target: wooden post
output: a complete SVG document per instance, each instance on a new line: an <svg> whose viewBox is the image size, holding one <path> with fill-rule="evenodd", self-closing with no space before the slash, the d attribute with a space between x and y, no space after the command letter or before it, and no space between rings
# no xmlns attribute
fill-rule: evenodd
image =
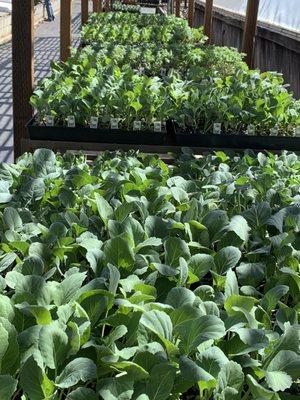
<svg viewBox="0 0 300 400"><path fill-rule="evenodd" d="M180 17L180 10L181 4L181 0L175 0L175 13L176 17Z"/></svg>
<svg viewBox="0 0 300 400"><path fill-rule="evenodd" d="M208 38L208 42L206 43L210 43L211 42L212 30L213 12L213 0L206 0L205 10L204 21L204 33Z"/></svg>
<svg viewBox="0 0 300 400"><path fill-rule="evenodd" d="M93 0L93 12L95 13L99 13L100 9L100 4L99 0Z"/></svg>
<svg viewBox="0 0 300 400"><path fill-rule="evenodd" d="M71 37L71 12L72 0L61 0L60 29L60 55L61 61L65 61L70 57Z"/></svg>
<svg viewBox="0 0 300 400"><path fill-rule="evenodd" d="M88 22L89 10L89 0L81 0L81 9L82 25L84 25Z"/></svg>
<svg viewBox="0 0 300 400"><path fill-rule="evenodd" d="M28 138L28 133L25 125L33 117L33 110L29 102L34 86L34 0L12 0L12 60L13 98L13 118L14 140L14 153L15 159L22 154L22 143L23 139Z"/></svg>
<svg viewBox="0 0 300 400"><path fill-rule="evenodd" d="M243 40L243 52L246 53L246 61L250 69L253 67L254 50L255 44L255 39L257 28L257 24L259 5L260 0L248 0L246 17L245 24Z"/></svg>
<svg viewBox="0 0 300 400"><path fill-rule="evenodd" d="M188 22L190 27L194 27L194 12L195 4L195 0L189 0L188 3Z"/></svg>

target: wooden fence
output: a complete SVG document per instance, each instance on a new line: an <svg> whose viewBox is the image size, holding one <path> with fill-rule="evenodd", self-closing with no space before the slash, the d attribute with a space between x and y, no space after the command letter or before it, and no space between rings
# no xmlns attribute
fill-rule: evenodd
<svg viewBox="0 0 300 400"><path fill-rule="evenodd" d="M271 70L283 73L286 83L290 84L292 90L297 98L300 98L300 33L292 32L262 23L258 23L257 35L256 40L254 56L254 66L259 68L263 71ZM243 35L245 20L241 15L235 14L218 8L214 8L212 33L210 41L214 44L235 47L242 50ZM204 21L205 6L200 3L196 3L195 8L195 26L203 25Z"/></svg>

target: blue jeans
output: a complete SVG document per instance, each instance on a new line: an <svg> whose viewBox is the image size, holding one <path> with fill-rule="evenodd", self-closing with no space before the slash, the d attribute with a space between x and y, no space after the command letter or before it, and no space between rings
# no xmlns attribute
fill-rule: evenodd
<svg viewBox="0 0 300 400"><path fill-rule="evenodd" d="M45 0L45 4L47 12L49 22L50 21L54 21L55 17L51 2L51 0Z"/></svg>

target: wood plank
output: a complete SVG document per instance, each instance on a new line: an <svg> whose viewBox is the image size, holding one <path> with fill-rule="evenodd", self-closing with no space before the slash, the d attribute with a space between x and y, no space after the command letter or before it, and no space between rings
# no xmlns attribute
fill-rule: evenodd
<svg viewBox="0 0 300 400"><path fill-rule="evenodd" d="M63 153L68 152L82 152L95 155L100 152L121 150L122 151L137 150L144 153L159 154L159 155L172 153L177 154L181 153L181 146L171 145L144 145L122 144L91 143L89 142L77 142L55 141L22 139L22 148L26 151L32 151L39 148L46 148ZM217 147L213 148L201 147L190 147L194 154L201 154L209 152L210 153L214 151L221 150L225 152L239 152L244 153L245 149L234 148L236 149ZM269 150L270 153L278 154L282 152L281 150ZM262 149L251 150L257 153L264 150Z"/></svg>
<svg viewBox="0 0 300 400"><path fill-rule="evenodd" d="M194 21L195 5L195 0L189 0L188 3L188 22L190 27L194 27Z"/></svg>
<svg viewBox="0 0 300 400"><path fill-rule="evenodd" d="M72 37L71 30L71 16L72 0L61 0L60 26L60 57L61 61L65 62L70 56L70 50Z"/></svg>
<svg viewBox="0 0 300 400"><path fill-rule="evenodd" d="M96 13L100 12L100 1L98 0L93 0L93 12Z"/></svg>
<svg viewBox="0 0 300 400"><path fill-rule="evenodd" d="M28 133L25 125L33 117L33 110L29 102L34 86L34 0L13 0L12 3L12 67L13 91L13 118L14 140L14 154L15 158L19 157L22 153L22 139L28 137Z"/></svg>
<svg viewBox="0 0 300 400"><path fill-rule="evenodd" d="M81 15L82 25L84 25L88 22L89 12L89 0L81 0Z"/></svg>
<svg viewBox="0 0 300 400"><path fill-rule="evenodd" d="M259 6L260 0L248 0L244 32L243 41L243 45L242 47L243 51L246 55L246 61L249 67L249 68L253 68L254 52L255 44L255 40L257 29L257 23Z"/></svg>
<svg viewBox="0 0 300 400"><path fill-rule="evenodd" d="M208 38L207 44L208 43L210 43L212 39L212 33L213 13L213 0L206 0L205 8L204 23L204 33Z"/></svg>
<svg viewBox="0 0 300 400"><path fill-rule="evenodd" d="M175 13L176 17L180 17L180 16L181 0L175 0Z"/></svg>

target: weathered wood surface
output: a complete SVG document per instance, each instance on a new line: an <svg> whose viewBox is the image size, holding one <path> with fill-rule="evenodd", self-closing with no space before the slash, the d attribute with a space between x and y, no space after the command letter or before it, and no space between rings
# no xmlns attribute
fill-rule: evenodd
<svg viewBox="0 0 300 400"><path fill-rule="evenodd" d="M71 50L70 52L72 34L71 33L71 16L72 0L61 0L61 4L60 25L60 59L65 62L70 56Z"/></svg>
<svg viewBox="0 0 300 400"><path fill-rule="evenodd" d="M15 158L19 157L22 153L22 139L28 137L26 123L32 118L33 110L29 102L34 86L34 0L13 0L12 5L12 60L13 66L12 70L13 88L13 119L14 141L14 154Z"/></svg>
<svg viewBox="0 0 300 400"><path fill-rule="evenodd" d="M266 24L258 23L253 65L263 71L268 71L268 70L281 72L284 76L285 82L290 84L292 90L297 98L300 98L300 34L298 39L293 35L288 32L267 26ZM244 25L244 18L238 15L224 11L214 10L213 15L212 43L217 45L234 47L242 50L243 33ZM204 24L204 6L196 2L195 13L195 26L199 26Z"/></svg>
<svg viewBox="0 0 300 400"><path fill-rule="evenodd" d="M254 55L254 51L256 39L257 27L258 12L260 0L248 0L247 7L245 23L244 29L243 40L243 48L242 46L243 51L246 55L245 60L249 67L249 68L253 68Z"/></svg>

